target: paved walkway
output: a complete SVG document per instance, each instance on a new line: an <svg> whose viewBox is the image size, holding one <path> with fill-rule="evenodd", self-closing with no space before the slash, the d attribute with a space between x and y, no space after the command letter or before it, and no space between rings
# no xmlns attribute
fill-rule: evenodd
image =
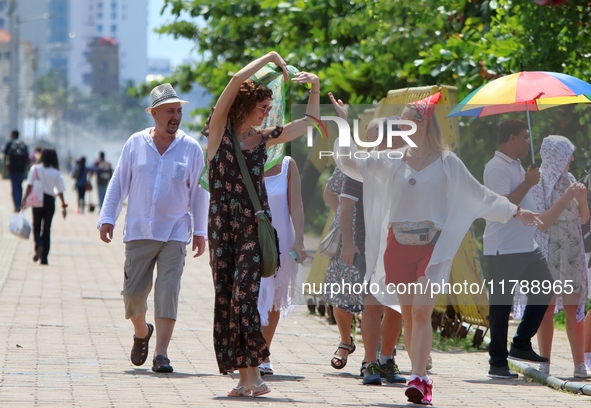
<svg viewBox="0 0 591 408"><path fill-rule="evenodd" d="M32 241L17 240L7 233L11 206L8 181L0 180L0 283L4 271L9 272L0 296L0 406L23 407L43 406L62 407L144 407L168 406L181 407L241 406L245 403L260 406L285 406L392 407L408 405L401 385L363 386L357 374L363 354L362 346L350 357L348 366L342 371L331 369L329 362L338 342L337 327L327 325L324 319L308 315L307 308L302 306L280 324L272 349L272 358L277 374L266 379L274 392L263 397L247 401L226 398L226 392L236 384L236 377L218 375L212 342L213 290L207 258L194 259L188 257L180 299L179 318L169 353L175 372L171 374L153 374L148 363L139 369L130 364L129 354L132 343L132 326L123 316L123 303L120 296L124 247L121 241L121 228L117 228L115 241L108 245L100 242L95 225L97 213L79 215L70 210L66 221L55 214L49 267L32 263ZM591 398L557 391L542 385L522 380L492 380L487 378L487 353L433 353L434 366L432 373L435 406L444 407L526 407L589 406ZM553 370L559 375L570 376L572 371L564 333L556 333ZM397 360L403 372L408 374L409 361L405 352L400 350Z"/></svg>

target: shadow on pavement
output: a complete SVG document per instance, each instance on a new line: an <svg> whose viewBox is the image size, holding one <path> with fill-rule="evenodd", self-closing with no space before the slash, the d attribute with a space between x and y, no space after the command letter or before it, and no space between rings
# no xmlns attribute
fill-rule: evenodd
<svg viewBox="0 0 591 408"><path fill-rule="evenodd" d="M514 386L538 386L540 385L529 381L524 381L522 377L518 379L502 379L484 378L481 380L477 380L473 379L461 380L464 382L475 384L494 384Z"/></svg>
<svg viewBox="0 0 591 408"><path fill-rule="evenodd" d="M301 376L283 375L274 374L272 375L268 375L262 376L262 379L266 382L272 382L291 381L297 381L302 380L306 378L305 376Z"/></svg>
<svg viewBox="0 0 591 408"><path fill-rule="evenodd" d="M219 374L197 373L185 373L181 372L165 373L156 373L148 369L136 369L134 370L125 370L123 373L125 374L147 376L165 377L172 378L184 378L205 377L217 377Z"/></svg>

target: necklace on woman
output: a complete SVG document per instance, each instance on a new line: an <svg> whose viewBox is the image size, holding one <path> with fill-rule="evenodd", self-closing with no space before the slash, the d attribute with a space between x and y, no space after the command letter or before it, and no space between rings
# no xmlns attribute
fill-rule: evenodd
<svg viewBox="0 0 591 408"><path fill-rule="evenodd" d="M245 133L238 136L240 141L240 146L243 147L245 143L245 140L249 138L250 137L252 128L248 128L250 129Z"/></svg>
<svg viewBox="0 0 591 408"><path fill-rule="evenodd" d="M424 164L432 152L432 150L428 150L430 151L425 155L420 156L416 155L413 154L412 157L423 158L422 162L421 163L417 168L421 168ZM416 180L414 177L414 173L416 172L407 162L407 164L411 171L411 177L409 180L409 184L413 186L416 184Z"/></svg>

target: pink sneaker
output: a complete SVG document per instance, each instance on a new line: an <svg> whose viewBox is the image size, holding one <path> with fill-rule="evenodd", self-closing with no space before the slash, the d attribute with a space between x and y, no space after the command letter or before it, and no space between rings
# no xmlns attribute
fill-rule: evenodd
<svg viewBox="0 0 591 408"><path fill-rule="evenodd" d="M416 378L409 382L405 392L409 402L415 403L417 404L421 404L425 395L425 384L420 378Z"/></svg>
<svg viewBox="0 0 591 408"><path fill-rule="evenodd" d="M424 404L431 405L432 403L432 396L433 382L434 381L430 380L428 382L424 381L423 380L424 390L424 395L421 402Z"/></svg>

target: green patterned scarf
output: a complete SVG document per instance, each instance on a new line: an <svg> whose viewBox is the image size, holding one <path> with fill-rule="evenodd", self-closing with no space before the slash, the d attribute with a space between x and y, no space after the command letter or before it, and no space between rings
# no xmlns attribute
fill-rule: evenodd
<svg viewBox="0 0 591 408"><path fill-rule="evenodd" d="M284 81L282 71L273 63L269 63L250 78L254 81L266 85L273 93L273 97L272 108L262 124L260 129L284 125L286 105L286 85ZM282 161L286 148L284 143L273 146L267 150L268 157L264 169L266 171ZM209 192L208 175L208 161L206 157L204 169L201 176L200 184ZM287 66L288 74L290 78L296 75L300 71L292 66Z"/></svg>

